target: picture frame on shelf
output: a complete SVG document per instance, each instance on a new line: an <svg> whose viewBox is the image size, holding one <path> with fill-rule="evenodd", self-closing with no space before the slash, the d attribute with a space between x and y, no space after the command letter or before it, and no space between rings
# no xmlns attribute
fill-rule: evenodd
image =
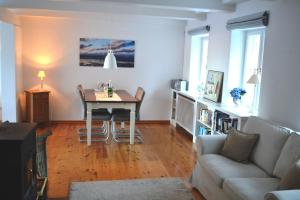
<svg viewBox="0 0 300 200"><path fill-rule="evenodd" d="M221 102L222 93L223 83L223 79L224 73L219 71L208 70L206 83L205 87L205 91L203 97L212 101L219 103Z"/></svg>

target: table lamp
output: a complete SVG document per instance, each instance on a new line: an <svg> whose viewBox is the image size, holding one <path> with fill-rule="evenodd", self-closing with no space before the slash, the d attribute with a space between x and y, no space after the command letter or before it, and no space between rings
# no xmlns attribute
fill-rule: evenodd
<svg viewBox="0 0 300 200"><path fill-rule="evenodd" d="M42 91L43 87L43 80L46 76L45 71L41 70L39 71L37 76L41 79L41 86L40 88Z"/></svg>

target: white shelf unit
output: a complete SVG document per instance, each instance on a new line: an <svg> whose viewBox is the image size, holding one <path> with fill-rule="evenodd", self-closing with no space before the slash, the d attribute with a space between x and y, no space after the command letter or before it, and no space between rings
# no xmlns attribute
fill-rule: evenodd
<svg viewBox="0 0 300 200"><path fill-rule="evenodd" d="M173 126L179 125L193 135L193 142L195 142L198 135L205 132L199 132L205 129L206 134L222 134L219 127L225 128L220 125L220 120L218 117L223 116L222 121L226 121L227 125L230 124L230 126L234 125L238 130L242 130L246 122L248 117L252 115L246 108L241 107L233 105L228 105L220 103L216 103L211 101L187 91L182 91L172 90L172 108L171 117L170 121Z"/></svg>

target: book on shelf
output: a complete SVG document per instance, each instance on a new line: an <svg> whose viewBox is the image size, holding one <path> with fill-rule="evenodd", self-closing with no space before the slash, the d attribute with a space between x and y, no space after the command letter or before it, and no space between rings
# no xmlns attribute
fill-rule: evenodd
<svg viewBox="0 0 300 200"><path fill-rule="evenodd" d="M214 125L216 131L219 132L226 134L227 134L229 130L233 128L237 129L238 125L238 119L234 118L232 118L227 114L220 111L216 110L214 114L215 114L214 117L215 117L214 120L215 124Z"/></svg>
<svg viewBox="0 0 300 200"><path fill-rule="evenodd" d="M210 135L211 133L211 129L206 127L201 126L199 127L199 131L198 135Z"/></svg>
<svg viewBox="0 0 300 200"><path fill-rule="evenodd" d="M214 117L214 126L216 131L221 131L222 133L222 119L226 118L230 118L231 117L227 114L217 110L215 110Z"/></svg>
<svg viewBox="0 0 300 200"><path fill-rule="evenodd" d="M200 121L201 121L206 124L210 126L212 125L212 114L213 114L211 110L204 108L200 110Z"/></svg>

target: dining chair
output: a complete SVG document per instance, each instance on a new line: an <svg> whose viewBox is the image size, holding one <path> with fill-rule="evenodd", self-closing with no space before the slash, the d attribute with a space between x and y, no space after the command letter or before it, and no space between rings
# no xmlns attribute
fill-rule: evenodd
<svg viewBox="0 0 300 200"><path fill-rule="evenodd" d="M129 142L130 135L129 132L131 132L127 129L125 129L125 122L130 122L130 110L126 109L113 109L112 112L112 130L113 140L116 142ZM145 91L142 87L138 87L136 92L135 97L138 100L136 104L136 120L137 122L140 118L140 109L145 95ZM135 130L135 140L138 142L142 143L143 141L142 135L140 130L136 127ZM116 129L116 122L120 122L121 123L121 127L120 129Z"/></svg>
<svg viewBox="0 0 300 200"><path fill-rule="evenodd" d="M92 121L102 121L103 123L101 127L92 127L92 141L99 142L107 142L109 138L110 124L109 124L112 116L110 112L106 109L93 109L92 112ZM83 117L85 121L87 118L87 105L84 99L84 91L83 87L80 83L77 87L81 100L83 108L84 113ZM80 142L86 142L87 131L87 127L83 127L78 129L79 139ZM82 138L85 137L85 139Z"/></svg>

